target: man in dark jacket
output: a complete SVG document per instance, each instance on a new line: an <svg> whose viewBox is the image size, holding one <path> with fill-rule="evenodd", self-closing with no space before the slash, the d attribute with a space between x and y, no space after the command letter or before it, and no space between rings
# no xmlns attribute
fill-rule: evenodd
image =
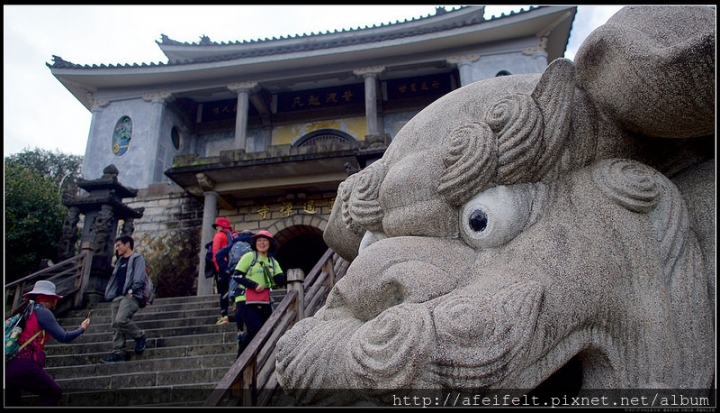
<svg viewBox="0 0 720 413"><path fill-rule="evenodd" d="M135 351L138 355L146 349L146 336L144 331L140 329L132 319L133 315L139 310L141 302L144 285L146 281L146 262L140 254L134 252L134 241L132 237L125 235L116 239L115 244L116 253L118 258L112 274L108 282L104 296L105 300L111 300L111 326L114 331L112 354L107 358L100 361L105 364L121 362L125 361L126 336L132 337L135 341Z"/></svg>

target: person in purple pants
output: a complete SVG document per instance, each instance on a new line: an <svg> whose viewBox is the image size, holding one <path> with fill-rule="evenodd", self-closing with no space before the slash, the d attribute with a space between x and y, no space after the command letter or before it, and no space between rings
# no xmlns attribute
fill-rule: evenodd
<svg viewBox="0 0 720 413"><path fill-rule="evenodd" d="M84 319L79 327L72 331L66 331L61 327L52 311L55 309L57 302L62 296L56 294L56 285L49 281L42 280L35 283L33 290L22 296L30 300L27 305L33 305L33 312L25 322L23 330L19 336L20 346L29 341L18 353L15 357L5 363L5 406L21 406L22 395L23 391L39 395L35 406L56 406L62 395L62 390L58 383L44 370L45 362L44 346L51 337L62 343L69 343L84 333L90 325L89 318Z"/></svg>

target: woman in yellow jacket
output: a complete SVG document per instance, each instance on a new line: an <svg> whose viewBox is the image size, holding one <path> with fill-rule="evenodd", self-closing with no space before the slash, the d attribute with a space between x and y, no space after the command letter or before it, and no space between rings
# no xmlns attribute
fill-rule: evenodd
<svg viewBox="0 0 720 413"><path fill-rule="evenodd" d="M240 285L236 297L236 312L241 316L247 327L247 331L244 337L239 337L238 357L252 340L272 313L272 309L270 297L270 288L286 285L287 278L280 266L271 255L277 251L277 242L269 231L261 230L250 238L250 244L253 251L246 253L239 261L232 276ZM244 291L244 300L240 297Z"/></svg>

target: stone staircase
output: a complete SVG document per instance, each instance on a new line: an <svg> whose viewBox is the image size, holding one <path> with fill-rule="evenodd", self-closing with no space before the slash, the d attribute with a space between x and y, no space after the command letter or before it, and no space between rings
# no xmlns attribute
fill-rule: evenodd
<svg viewBox="0 0 720 413"><path fill-rule="evenodd" d="M215 325L219 311L218 295L198 297L157 298L154 304L138 311L133 318L147 334L147 349L140 355L134 355L134 340L128 339L127 346L126 363L102 364L100 360L107 357L112 349L112 331L110 325L110 303L93 304L86 310L70 311L68 315L59 319L60 324L67 330L76 328L86 316L88 309L93 309L90 329L71 343L63 344L53 339L46 345L46 371L63 387L63 396L58 406L152 406L163 407L201 406L234 362L237 354L236 328L233 313L227 325ZM285 293L285 289L272 292L276 304L281 301ZM22 402L32 406L37 396L26 395Z"/></svg>

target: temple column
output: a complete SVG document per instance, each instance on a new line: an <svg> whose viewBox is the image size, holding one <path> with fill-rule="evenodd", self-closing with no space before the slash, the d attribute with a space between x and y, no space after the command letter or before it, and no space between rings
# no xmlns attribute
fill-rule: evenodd
<svg viewBox="0 0 720 413"><path fill-rule="evenodd" d="M476 54L470 54L466 55L454 56L446 59L447 63L457 65L459 71L460 77L461 86L464 86L474 82L475 80L472 74L472 62L477 61L480 56Z"/></svg>
<svg viewBox="0 0 720 413"><path fill-rule="evenodd" d="M144 174L148 179L145 181L153 183L162 181L165 162L158 162L161 137L162 120L166 104L174 100L174 98L170 92L160 92L156 93L151 93L143 95L143 100L151 102L151 123L144 141L140 143L146 151L145 154L147 160Z"/></svg>
<svg viewBox="0 0 720 413"><path fill-rule="evenodd" d="M532 57L535 63L535 68L538 72L542 72L548 65L548 54L546 50L547 44L547 37L544 36L539 38L537 46L525 48L522 53L525 55L533 56Z"/></svg>
<svg viewBox="0 0 720 413"><path fill-rule="evenodd" d="M382 66L374 66L353 70L353 74L357 76L362 76L364 79L366 122L366 135L377 135L379 131L377 117L377 93L378 77L386 68Z"/></svg>
<svg viewBox="0 0 720 413"><path fill-rule="evenodd" d="M91 109L92 116L85 152L86 154L97 153L103 151L103 145L107 145L107 143L104 139L100 138L101 134L97 131L102 123L99 119L105 107L109 106L109 101L105 99L100 99L96 100L92 98L92 94L88 92L88 97L92 100ZM92 157L86 155L83 160L82 170L86 175L90 169L91 171L91 165Z"/></svg>
<svg viewBox="0 0 720 413"><path fill-rule="evenodd" d="M206 191L204 194L204 202L201 241L201 245L199 255L198 278L197 291L197 296L204 296L213 294L212 288L213 278L206 279L204 270L205 262L205 245L212 240L214 233L212 226L215 221L217 206L218 193L213 191Z"/></svg>
<svg viewBox="0 0 720 413"><path fill-rule="evenodd" d="M91 120L90 130L88 142L86 147L86 153L93 153L88 151L92 148L87 147L90 145L91 139L94 136L95 130L99 124L98 119L104 108L109 105L109 101L105 99L101 99L97 100L93 100L91 110L92 115Z"/></svg>
<svg viewBox="0 0 720 413"><path fill-rule="evenodd" d="M234 149L238 150L239 149L247 151L246 133L249 113L249 100L250 94L259 90L259 86L257 82L253 81L247 81L249 82L234 83L227 86L229 90L237 94L237 101L236 120L234 142Z"/></svg>

